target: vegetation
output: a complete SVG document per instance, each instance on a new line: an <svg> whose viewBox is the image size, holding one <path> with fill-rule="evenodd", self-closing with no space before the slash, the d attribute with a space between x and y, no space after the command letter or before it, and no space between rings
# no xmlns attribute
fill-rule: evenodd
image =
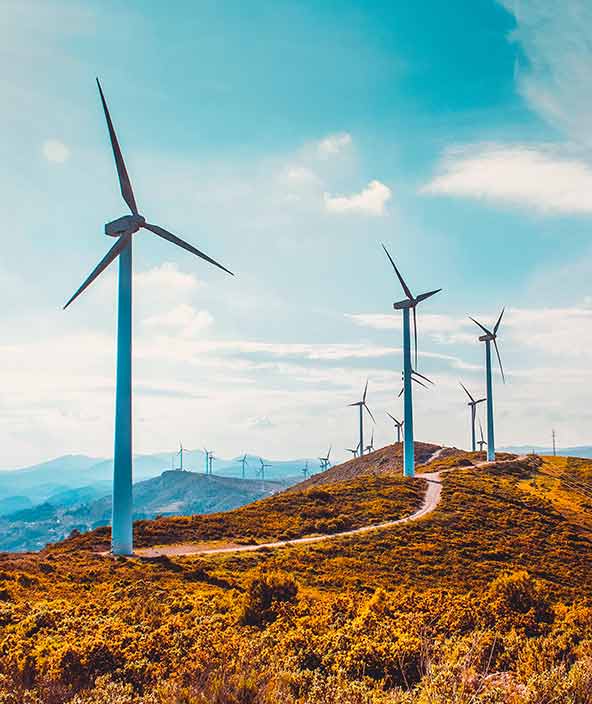
<svg viewBox="0 0 592 704"><path fill-rule="evenodd" d="M40 553L0 556L0 702L4 704L273 704L556 704L584 704L592 700L592 534L585 494L592 464L532 457L481 468L469 464L480 459L464 452L439 459L444 484L441 506L425 520L363 535L274 551L203 557L112 559L93 552L103 539L79 537ZM397 510L407 501L414 507L422 486L385 473L364 496L361 485L332 484L322 490L345 504L366 512L374 499L392 508L391 492L410 491ZM226 515L236 530L254 521L293 530L293 516L317 501L304 491L258 502L250 515L243 508ZM568 496L573 498L570 512L563 510ZM579 482L579 493L569 486Z"/></svg>

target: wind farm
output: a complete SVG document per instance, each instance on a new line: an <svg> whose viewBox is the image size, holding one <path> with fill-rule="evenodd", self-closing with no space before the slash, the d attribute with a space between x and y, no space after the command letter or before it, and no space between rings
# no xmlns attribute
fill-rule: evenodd
<svg viewBox="0 0 592 704"><path fill-rule="evenodd" d="M0 465L0 704L589 704L592 699L592 449L588 420L592 342L589 124L592 11L583 0L386 3L372 0L331 3L109 3L20 1L3 3L2 182L4 246L0 269L2 454Z"/></svg>

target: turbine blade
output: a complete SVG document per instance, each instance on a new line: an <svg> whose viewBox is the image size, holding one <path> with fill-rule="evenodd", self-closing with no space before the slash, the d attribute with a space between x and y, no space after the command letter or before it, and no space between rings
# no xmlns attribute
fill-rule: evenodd
<svg viewBox="0 0 592 704"><path fill-rule="evenodd" d="M381 244L394 269L402 287L406 295L410 300L414 300L413 296L396 266L390 254L386 248L384 244Z"/></svg>
<svg viewBox="0 0 592 704"><path fill-rule="evenodd" d="M396 423L398 423L397 419L388 412L385 413Z"/></svg>
<svg viewBox="0 0 592 704"><path fill-rule="evenodd" d="M414 336L415 358L415 367L419 366L418 365L417 362L418 358L417 337L418 337L417 332L417 321L416 308L414 305L413 310L413 318Z"/></svg>
<svg viewBox="0 0 592 704"><path fill-rule="evenodd" d="M475 403L476 404L478 404L487 400L486 396L485 398L478 399Z"/></svg>
<svg viewBox="0 0 592 704"><path fill-rule="evenodd" d="M423 379L430 383L430 384L435 385L435 384L432 380L425 376L414 370L412 371L412 375L417 376L418 376Z"/></svg>
<svg viewBox="0 0 592 704"><path fill-rule="evenodd" d="M63 307L64 310L91 284L125 248L130 242L131 235L127 235L119 238L117 241L95 268L76 292Z"/></svg>
<svg viewBox="0 0 592 704"><path fill-rule="evenodd" d="M505 377L503 368L499 351L497 343L497 341L494 337L493 343L495 348L502 377L503 383L505 383Z"/></svg>
<svg viewBox="0 0 592 704"><path fill-rule="evenodd" d="M473 397L471 395L467 389L462 382L459 382L460 386L462 387L469 398L473 403L477 403Z"/></svg>
<svg viewBox="0 0 592 704"><path fill-rule="evenodd" d="M142 226L151 231L157 235L205 260L226 272L234 276L233 272L232 272L219 263L188 243L159 226L150 223L146 223Z"/></svg>
<svg viewBox="0 0 592 704"><path fill-rule="evenodd" d="M491 335L493 333L486 328L480 323L476 320L470 316L468 316L470 320L471 320L481 328L486 334Z"/></svg>
<svg viewBox="0 0 592 704"><path fill-rule="evenodd" d="M363 395L363 397L362 401L365 403L367 393L368 385L368 379L367 379Z"/></svg>
<svg viewBox="0 0 592 704"><path fill-rule="evenodd" d="M505 307L503 307L499 317L494 327L493 332L494 336L496 334L502 319L503 315L504 315Z"/></svg>
<svg viewBox="0 0 592 704"><path fill-rule="evenodd" d="M412 381L413 381L418 384L427 389L428 387L422 382L418 379L414 377L412 377Z"/></svg>
<svg viewBox="0 0 592 704"><path fill-rule="evenodd" d="M418 295L416 299L414 300L418 303L421 302L427 299L441 291L442 291L442 288L438 288L440 289L429 291L429 292Z"/></svg>
<svg viewBox="0 0 592 704"><path fill-rule="evenodd" d="M404 391L404 387L402 387L400 393L399 391L398 397L401 397L403 395Z"/></svg>
<svg viewBox="0 0 592 704"><path fill-rule="evenodd" d="M96 79L103 108L108 127L110 139L117 169L121 192L123 198L133 214L138 214L138 211L129 177L126 168L118 141L99 79Z"/></svg>
<svg viewBox="0 0 592 704"><path fill-rule="evenodd" d="M366 404L364 403L363 405L372 419L374 423L376 422L374 417L372 413Z"/></svg>

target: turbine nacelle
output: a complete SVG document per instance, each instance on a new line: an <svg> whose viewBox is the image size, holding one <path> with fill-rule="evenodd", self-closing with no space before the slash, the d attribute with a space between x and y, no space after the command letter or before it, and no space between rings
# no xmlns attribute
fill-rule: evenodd
<svg viewBox="0 0 592 704"><path fill-rule="evenodd" d="M481 335L478 339L483 342L489 341L493 341L497 338L496 337L493 333L489 333L485 335Z"/></svg>
<svg viewBox="0 0 592 704"><path fill-rule="evenodd" d="M416 305L416 301L411 299L405 299L405 300L393 303L393 307L395 310L399 310L412 308Z"/></svg>
<svg viewBox="0 0 592 704"><path fill-rule="evenodd" d="M146 221L144 217L138 214L130 214L119 218L106 224L104 229L106 235L113 237L120 237L127 234L132 234L136 232L145 225Z"/></svg>

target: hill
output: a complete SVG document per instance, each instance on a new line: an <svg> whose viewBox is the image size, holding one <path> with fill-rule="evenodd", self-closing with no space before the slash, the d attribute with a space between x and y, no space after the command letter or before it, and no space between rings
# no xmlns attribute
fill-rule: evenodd
<svg viewBox="0 0 592 704"><path fill-rule="evenodd" d="M157 477L134 484L134 519L154 518L159 515L186 515L230 510L279 491L286 485L279 482L245 480L168 470ZM100 490L95 486L63 491L52 495L43 503L0 517L0 551L41 550L47 543L62 540L72 532L82 533L110 523L111 515L110 482Z"/></svg>
<svg viewBox="0 0 592 704"><path fill-rule="evenodd" d="M435 510L418 521L305 545L243 553L116 559L100 555L109 533L103 528L52 546L37 555L6 555L0 558L1 689L14 700L85 703L133 702L137 704L250 702L254 704L403 704L589 702L592 696L592 463L582 459L502 456L495 464L483 464L483 455L447 449L427 465L439 475L443 492ZM331 531L332 519L357 526L411 513L421 500L426 481L401 478L395 445L331 473L325 485L303 485L224 514L137 522L136 537L143 545L195 541L214 545ZM353 478L332 481L342 471Z"/></svg>

